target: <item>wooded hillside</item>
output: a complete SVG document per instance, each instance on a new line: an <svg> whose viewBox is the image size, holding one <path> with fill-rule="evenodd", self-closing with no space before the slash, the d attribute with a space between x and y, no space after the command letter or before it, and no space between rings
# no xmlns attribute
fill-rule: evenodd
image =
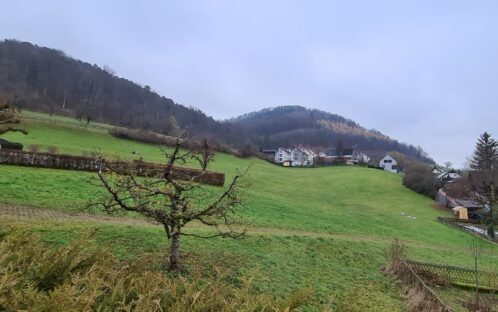
<svg viewBox="0 0 498 312"><path fill-rule="evenodd" d="M148 87L117 76L111 67L94 65L77 60L60 51L14 40L0 41L0 97L15 97L15 105L20 108L69 116L86 121L100 121L123 127L147 129L167 135L176 135L184 131L195 137L209 137L219 142L246 149L269 148L299 145L328 148L333 147L340 141L342 145L350 147L354 145L359 149L378 155L393 150L427 161L431 161L420 148L400 143L374 130L367 130L353 121L337 115L297 106L278 107L244 115L228 121L217 121L197 109L176 104L173 100L160 95Z"/></svg>

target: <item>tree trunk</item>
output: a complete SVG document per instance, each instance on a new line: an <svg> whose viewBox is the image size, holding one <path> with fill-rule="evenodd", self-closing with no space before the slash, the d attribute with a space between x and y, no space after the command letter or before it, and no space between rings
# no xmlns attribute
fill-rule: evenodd
<svg viewBox="0 0 498 312"><path fill-rule="evenodd" d="M180 257L179 251L180 245L180 234L176 231L171 237L170 258L169 270L172 271L177 271L181 270Z"/></svg>

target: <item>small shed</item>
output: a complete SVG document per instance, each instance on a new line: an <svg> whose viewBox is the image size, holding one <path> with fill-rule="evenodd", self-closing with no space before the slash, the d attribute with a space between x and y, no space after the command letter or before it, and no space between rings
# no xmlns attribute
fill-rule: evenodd
<svg viewBox="0 0 498 312"><path fill-rule="evenodd" d="M462 206L458 206L453 208L452 207L452 212L453 211L455 215L458 215L458 219L463 220L468 220L468 212L467 208L466 208Z"/></svg>

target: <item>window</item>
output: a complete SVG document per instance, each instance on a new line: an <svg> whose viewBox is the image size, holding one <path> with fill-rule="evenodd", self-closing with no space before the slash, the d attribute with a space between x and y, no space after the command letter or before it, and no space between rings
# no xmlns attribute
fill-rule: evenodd
<svg viewBox="0 0 498 312"><path fill-rule="evenodd" d="M392 160L390 159L386 159L385 158L384 163L392 163Z"/></svg>
<svg viewBox="0 0 498 312"><path fill-rule="evenodd" d="M393 165L390 167L394 170L397 170L397 165Z"/></svg>

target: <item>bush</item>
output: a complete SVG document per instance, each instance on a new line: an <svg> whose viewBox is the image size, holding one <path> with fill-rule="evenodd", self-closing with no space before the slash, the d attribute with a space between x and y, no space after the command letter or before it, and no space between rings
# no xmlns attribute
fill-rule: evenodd
<svg viewBox="0 0 498 312"><path fill-rule="evenodd" d="M0 146L2 149L19 150L23 150L23 145L19 143L11 142L4 140L0 139Z"/></svg>
<svg viewBox="0 0 498 312"><path fill-rule="evenodd" d="M49 146L47 150L49 152L47 153L53 154L57 154L59 151L58 147L56 146Z"/></svg>
<svg viewBox="0 0 498 312"><path fill-rule="evenodd" d="M408 165L405 174L403 178L403 185L409 188L418 193L426 195L434 199L440 185L439 181L437 179L433 174L430 166L424 163L417 162L413 162Z"/></svg>
<svg viewBox="0 0 498 312"><path fill-rule="evenodd" d="M36 144L31 144L30 146L29 144L28 150L31 152L35 153L39 152L40 149L38 145Z"/></svg>
<svg viewBox="0 0 498 312"><path fill-rule="evenodd" d="M20 233L0 233L0 301L0 311L123 311L291 311L309 302L311 293L307 290L297 292L285 300L276 300L264 295L257 294L253 291L249 281L243 281L242 285L238 286L228 283L230 273L218 269L213 277L200 274L185 277L168 275L160 271L154 271L152 257L139 259L132 262L120 261L107 252L86 246L82 241L77 241L68 246L57 249L47 248L39 238Z"/></svg>

